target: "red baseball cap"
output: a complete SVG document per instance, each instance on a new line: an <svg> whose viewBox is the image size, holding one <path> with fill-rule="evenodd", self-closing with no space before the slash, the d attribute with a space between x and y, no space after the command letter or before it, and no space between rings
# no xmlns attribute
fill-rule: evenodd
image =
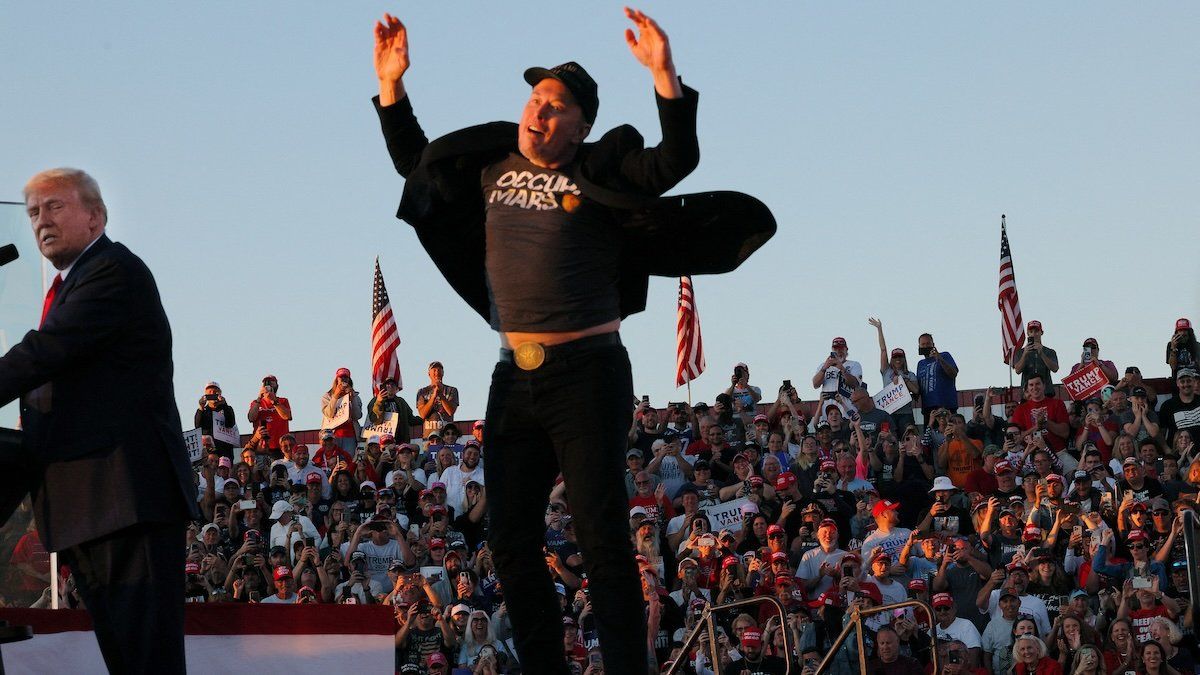
<svg viewBox="0 0 1200 675"><path fill-rule="evenodd" d="M771 563L780 562L788 563L788 553L781 551L776 551L771 554Z"/></svg>
<svg viewBox="0 0 1200 675"><path fill-rule="evenodd" d="M836 463L831 460L823 460L820 465L820 472L836 471Z"/></svg>
<svg viewBox="0 0 1200 675"><path fill-rule="evenodd" d="M900 508L900 503L885 499L876 502L872 510L873 517L878 517L887 511L893 511Z"/></svg>
<svg viewBox="0 0 1200 675"><path fill-rule="evenodd" d="M1042 537L1042 530L1038 526L1030 524L1025 527L1021 537L1024 539L1040 540Z"/></svg>
<svg viewBox="0 0 1200 675"><path fill-rule="evenodd" d="M1027 330L1031 330L1036 328L1037 330L1041 331L1043 330L1042 323L1037 320L1032 320L1027 323Z"/></svg>
<svg viewBox="0 0 1200 675"><path fill-rule="evenodd" d="M937 593L932 598L932 607L951 606L955 604L952 596L948 593Z"/></svg>
<svg viewBox="0 0 1200 675"><path fill-rule="evenodd" d="M771 524L773 525L768 526L766 533L769 536L776 534L784 533L785 531L782 527L776 524Z"/></svg>
<svg viewBox="0 0 1200 675"><path fill-rule="evenodd" d="M907 585L907 589L914 591L926 591L928 587L926 581L920 578L916 578L909 581Z"/></svg>
<svg viewBox="0 0 1200 675"><path fill-rule="evenodd" d="M1132 529L1127 536L1127 542L1143 542L1149 540L1147 535L1142 529Z"/></svg>
<svg viewBox="0 0 1200 675"><path fill-rule="evenodd" d="M769 422L767 415L760 413L755 416L753 420L755 423L760 422Z"/></svg>
<svg viewBox="0 0 1200 675"><path fill-rule="evenodd" d="M342 367L335 372L335 377L351 377L351 372L348 368Z"/></svg>
<svg viewBox="0 0 1200 675"><path fill-rule="evenodd" d="M292 578L292 570L286 566L280 565L275 568L273 574L275 582L285 578Z"/></svg>
<svg viewBox="0 0 1200 675"><path fill-rule="evenodd" d="M200 567L199 563L193 562L186 562L185 565L185 574L200 574Z"/></svg>
<svg viewBox="0 0 1200 675"><path fill-rule="evenodd" d="M749 478L749 484L753 487L762 487L763 483L763 480L761 476L754 475Z"/></svg>
<svg viewBox="0 0 1200 675"><path fill-rule="evenodd" d="M818 529L826 527L831 527L836 530L838 529L837 522L830 518L826 518L821 520L818 526Z"/></svg>
<svg viewBox="0 0 1200 675"><path fill-rule="evenodd" d="M841 595L838 591L831 589L823 593L815 600L808 603L810 608L814 609L826 606L837 608L842 607Z"/></svg>
<svg viewBox="0 0 1200 675"><path fill-rule="evenodd" d="M781 492L788 489L797 482L797 478L792 472L781 472L775 480L775 490Z"/></svg>
<svg viewBox="0 0 1200 675"><path fill-rule="evenodd" d="M995 463L994 468L994 473L998 475L1006 473L1016 473L1011 463L1007 460L1000 460Z"/></svg>
<svg viewBox="0 0 1200 675"><path fill-rule="evenodd" d="M321 484L323 481L323 477L319 473L313 472L306 475L305 482L307 484Z"/></svg>
<svg viewBox="0 0 1200 675"><path fill-rule="evenodd" d="M877 604L882 604L882 593L876 584L869 582L863 582L859 584L859 593L872 599Z"/></svg>
<svg viewBox="0 0 1200 675"><path fill-rule="evenodd" d="M446 548L446 543L444 539L440 538L433 538L429 540L428 549L436 549L440 548L442 549Z"/></svg>
<svg viewBox="0 0 1200 675"><path fill-rule="evenodd" d="M1056 473L1052 473L1046 476L1047 482L1054 481L1058 482L1061 486L1065 484L1064 477Z"/></svg>
<svg viewBox="0 0 1200 675"><path fill-rule="evenodd" d="M1191 329L1192 327L1189 319L1185 318L1179 318L1175 323L1175 330L1178 331Z"/></svg>
<svg viewBox="0 0 1200 675"><path fill-rule="evenodd" d="M724 558L722 562L722 569L737 565L739 561L737 557L732 555L729 555Z"/></svg>
<svg viewBox="0 0 1200 675"><path fill-rule="evenodd" d="M762 635L760 631L756 629L751 628L745 630L743 633L740 641L743 646L750 648L755 648L762 645Z"/></svg>
<svg viewBox="0 0 1200 675"><path fill-rule="evenodd" d="M906 355L905 351L901 348L897 347L891 351L891 357L905 357Z"/></svg>

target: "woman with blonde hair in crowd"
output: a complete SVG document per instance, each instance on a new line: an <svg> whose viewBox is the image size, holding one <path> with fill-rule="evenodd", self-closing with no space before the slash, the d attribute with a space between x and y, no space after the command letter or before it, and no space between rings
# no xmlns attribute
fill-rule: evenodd
<svg viewBox="0 0 1200 675"><path fill-rule="evenodd" d="M489 614L482 610L475 610L470 613L467 623L467 628L462 638L462 645L459 651L457 659L457 668L472 669L481 657L481 653L485 647L490 647L495 650L496 637Z"/></svg>
<svg viewBox="0 0 1200 675"><path fill-rule="evenodd" d="M1013 657L1016 665L1013 671L1016 675L1062 675L1063 670L1058 661L1048 656L1045 643L1038 637L1028 634L1017 636L1013 646Z"/></svg>
<svg viewBox="0 0 1200 675"><path fill-rule="evenodd" d="M1182 649L1178 646L1183 638L1182 630L1175 622L1163 616L1157 616L1151 619L1149 626L1149 632L1151 639L1159 644L1162 649L1165 661L1176 670L1182 673L1196 673L1196 663L1191 653L1186 649Z"/></svg>

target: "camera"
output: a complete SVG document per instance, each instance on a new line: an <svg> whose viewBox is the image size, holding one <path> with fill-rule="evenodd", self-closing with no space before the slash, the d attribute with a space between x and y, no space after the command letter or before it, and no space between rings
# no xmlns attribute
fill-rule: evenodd
<svg viewBox="0 0 1200 675"><path fill-rule="evenodd" d="M206 401L217 401L219 398L219 394L210 394L206 393L203 397Z"/></svg>

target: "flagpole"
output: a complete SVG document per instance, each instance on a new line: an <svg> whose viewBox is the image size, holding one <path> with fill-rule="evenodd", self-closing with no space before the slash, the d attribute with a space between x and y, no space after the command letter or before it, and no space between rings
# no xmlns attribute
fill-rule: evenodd
<svg viewBox="0 0 1200 675"><path fill-rule="evenodd" d="M688 404L690 408L692 405L692 397L690 385L690 379L686 384L687 388Z"/></svg>

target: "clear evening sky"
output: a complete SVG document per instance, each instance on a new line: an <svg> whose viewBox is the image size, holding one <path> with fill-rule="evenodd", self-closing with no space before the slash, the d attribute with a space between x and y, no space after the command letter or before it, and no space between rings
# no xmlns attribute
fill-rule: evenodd
<svg viewBox="0 0 1200 675"><path fill-rule="evenodd" d="M1164 347L1178 316L1200 320L1196 161L1200 153L1200 6L1195 3L745 3L663 2L641 7L669 32L679 73L700 92L701 166L675 190L741 189L770 204L780 224L777 236L736 273L695 279L708 370L693 386L693 399L712 402L738 360L750 363L753 382L772 395L783 378L807 384L834 335L845 336L873 391L879 388L876 337L866 317L881 316L890 341L915 355L917 334L929 330L961 366L960 387L1007 383L996 306L1000 213L1007 213L1023 315L1045 322L1045 341L1070 369L1084 337L1097 336L1103 357L1165 376ZM352 369L359 390L368 390L372 260L379 255L400 324L404 395L411 402L430 360L441 360L464 398L459 417L482 416L498 339L445 284L395 211L403 181L391 169L369 98L377 89L371 62L373 21L388 10L409 26L413 66L405 80L420 119L430 137L481 121L516 119L527 95L523 68L577 60L600 82L599 131L632 122L653 144L659 137L650 78L626 50L621 5L597 3L68 3L8 2L0 22L0 200L19 201L27 177L49 166L79 166L98 178L110 210L109 234L143 256L156 275L174 329L177 400L187 425L206 380L218 379L235 408L244 410L265 373L275 373L296 412L295 429L319 425L319 400L339 365ZM625 321L622 332L634 365L635 389L660 404L687 396L673 387L676 279L652 279L648 310Z"/></svg>

